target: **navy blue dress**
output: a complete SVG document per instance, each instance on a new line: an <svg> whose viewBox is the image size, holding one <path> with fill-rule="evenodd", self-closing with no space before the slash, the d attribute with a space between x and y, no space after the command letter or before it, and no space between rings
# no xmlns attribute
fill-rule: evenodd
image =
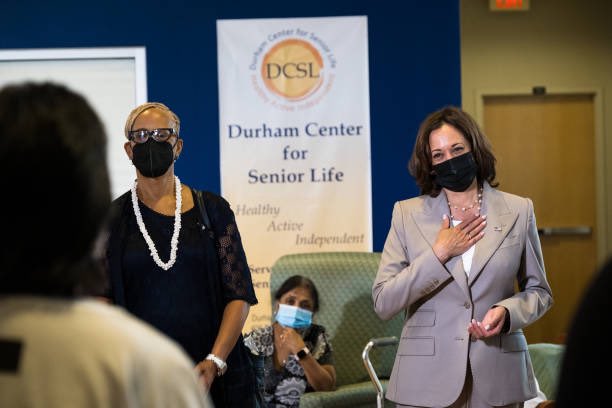
<svg viewBox="0 0 612 408"><path fill-rule="evenodd" d="M113 215L107 253L111 287L110 296L116 304L124 306L129 312L151 324L181 345L195 363L202 361L211 350L219 328L224 307L230 301L240 299L252 304L257 304L248 265L232 210L223 198L212 193L204 192L204 201L212 226L207 229L193 191L195 206L181 215L181 227L176 262L168 271L164 270L155 263L139 228L133 211L130 191L113 202ZM211 396L216 406L241 407L252 406L249 396L254 392L253 372L241 337L227 359L228 373L212 382ZM170 255L170 242L174 228L174 216L167 216L156 212L139 202L140 209L144 223L162 261L166 262Z"/></svg>
<svg viewBox="0 0 612 408"><path fill-rule="evenodd" d="M125 308L135 315L148 322L178 342L185 350L195 363L201 361L211 349L216 334L213 330L211 319L211 298L204 295L212 288L209 278L201 266L206 264L206 257L212 254L205 254L205 247L202 243L196 217L197 209L195 207L182 214L182 226L180 232L176 263L167 271L157 266L149 253L148 247L134 218L128 224L122 264L125 301ZM144 223L152 239L163 262L168 262L170 251L170 241L174 227L174 216L166 216L155 212L139 202Z"/></svg>

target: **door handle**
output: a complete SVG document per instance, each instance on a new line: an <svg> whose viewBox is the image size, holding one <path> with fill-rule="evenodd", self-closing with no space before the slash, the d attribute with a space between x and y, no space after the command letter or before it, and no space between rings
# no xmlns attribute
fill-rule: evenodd
<svg viewBox="0 0 612 408"><path fill-rule="evenodd" d="M570 235L582 235L580 236L589 235L592 233L592 229L590 226L586 226L582 226L562 227L550 227L538 228L538 234L542 236Z"/></svg>

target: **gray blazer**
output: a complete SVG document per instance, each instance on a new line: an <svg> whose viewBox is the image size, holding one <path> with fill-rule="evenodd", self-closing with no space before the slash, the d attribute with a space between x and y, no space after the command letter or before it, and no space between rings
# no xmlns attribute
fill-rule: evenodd
<svg viewBox="0 0 612 408"><path fill-rule="evenodd" d="M522 328L540 318L553 304L552 293L546 278L544 264L531 200L496 190L485 183L481 213L487 215L485 235L476 245L469 277L465 273L460 255L452 258L445 264L440 263L432 249L443 218L449 211L444 191L438 197L422 196L395 203L392 223L383 251L379 268L373 287L374 310L384 320L404 311L406 317L386 397L402 405L447 407L457 399L463 387L469 359L475 388L492 405L504 405L536 397L534 374ZM510 328L507 334L471 342L466 328L473 317L480 321L493 305L504 306L509 312ZM520 289L515 292L515 281Z"/></svg>

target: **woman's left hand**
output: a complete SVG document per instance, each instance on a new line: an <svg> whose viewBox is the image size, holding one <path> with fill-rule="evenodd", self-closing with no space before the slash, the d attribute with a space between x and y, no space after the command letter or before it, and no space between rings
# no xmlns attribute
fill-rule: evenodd
<svg viewBox="0 0 612 408"><path fill-rule="evenodd" d="M195 366L196 373L201 383L207 392L209 390L217 374L217 367L213 361L204 359Z"/></svg>
<svg viewBox="0 0 612 408"><path fill-rule="evenodd" d="M311 356L313 355L308 355L298 361L302 365L308 384L316 391L329 391L335 388L336 376L334 366L330 364L324 365L320 365L318 361ZM280 332L279 339L281 343L280 346L286 348L290 354L295 354L306 346L299 333L292 328L284 327L279 325Z"/></svg>
<svg viewBox="0 0 612 408"><path fill-rule="evenodd" d="M242 300L231 300L225 307L220 327L214 344L210 352L215 355L225 360L235 345L246 320L250 306L248 303ZM207 391L208 391L218 373L216 364L211 360L204 359L198 363L195 367L196 372L200 381Z"/></svg>
<svg viewBox="0 0 612 408"><path fill-rule="evenodd" d="M468 332L472 337L477 339L491 337L500 334L504 324L507 312L506 307L494 307L488 310L481 323L473 319L468 326Z"/></svg>

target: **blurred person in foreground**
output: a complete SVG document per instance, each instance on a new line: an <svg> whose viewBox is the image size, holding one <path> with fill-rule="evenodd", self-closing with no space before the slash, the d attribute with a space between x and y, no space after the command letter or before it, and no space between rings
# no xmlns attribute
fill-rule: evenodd
<svg viewBox="0 0 612 408"><path fill-rule="evenodd" d="M612 359L607 350L607 336L602 335L602 331L607 332L612 319L608 316L607 312L612 306L612 258L609 258L592 280L583 294L571 323L567 338L555 400L555 406L560 408L587 407L607 407L611 405L609 396L607 392L610 377L604 373L612 363Z"/></svg>
<svg viewBox="0 0 612 408"><path fill-rule="evenodd" d="M0 407L154 407L210 407L187 356L176 344L153 328L122 310L93 298L105 290L105 275L102 268L103 228L110 202L109 181L106 164L106 138L100 119L83 97L61 85L49 83L27 83L8 86L0 91L0 168L3 174L2 226L9 234L0 248Z"/></svg>

